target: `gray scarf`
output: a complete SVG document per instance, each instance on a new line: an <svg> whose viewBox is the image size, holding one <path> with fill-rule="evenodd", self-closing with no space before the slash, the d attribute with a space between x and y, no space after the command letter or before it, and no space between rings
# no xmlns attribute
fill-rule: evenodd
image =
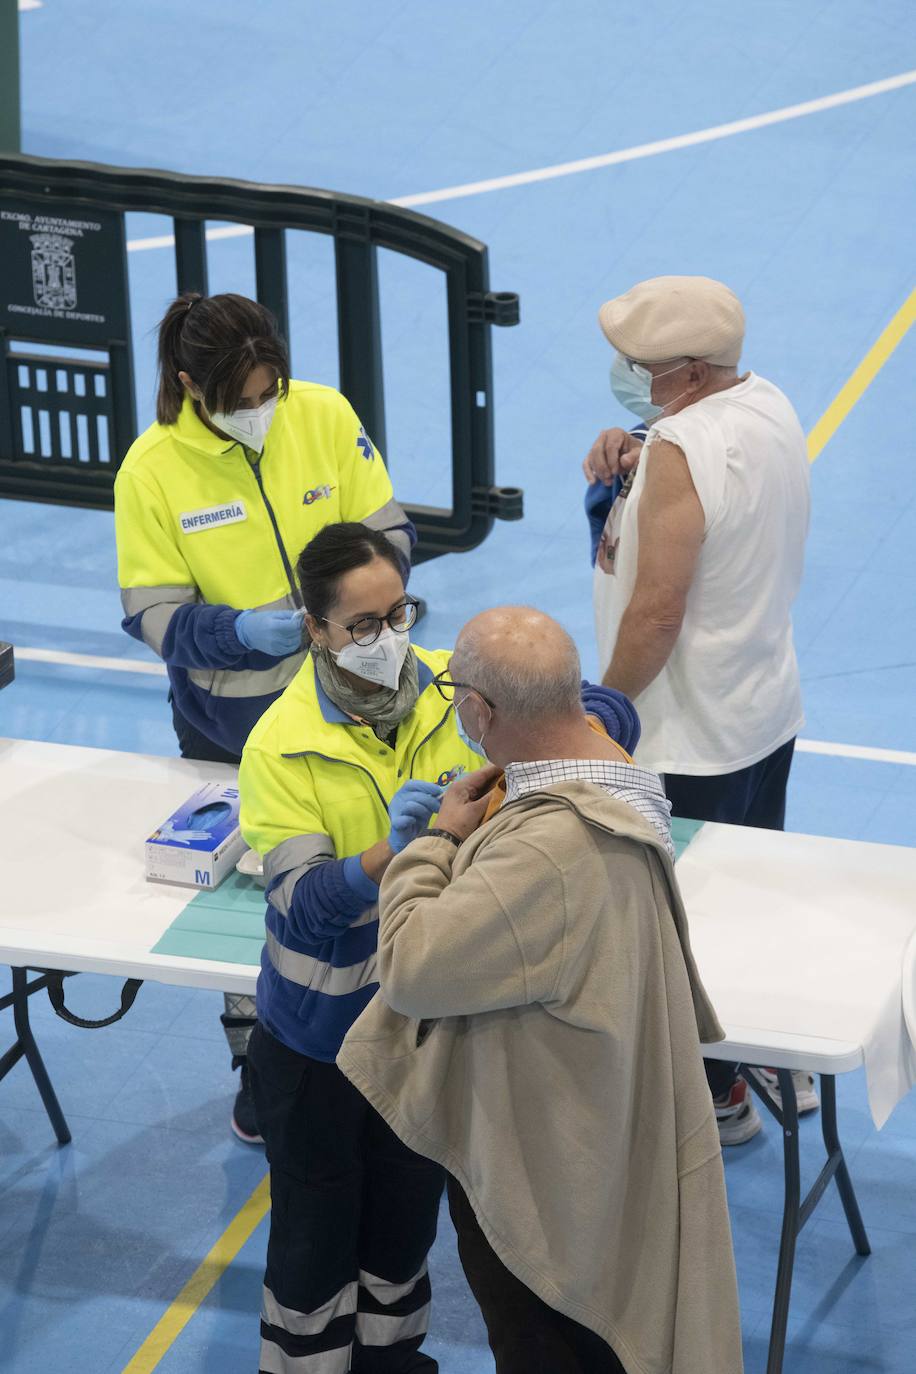
<svg viewBox="0 0 916 1374"><path fill-rule="evenodd" d="M312 643L311 650L318 678L328 697L347 714L361 719L369 724L378 738L385 741L414 707L419 696L418 662L413 647L409 649L401 670L398 687L394 689L382 688L375 691L361 689L351 684L326 648Z"/></svg>

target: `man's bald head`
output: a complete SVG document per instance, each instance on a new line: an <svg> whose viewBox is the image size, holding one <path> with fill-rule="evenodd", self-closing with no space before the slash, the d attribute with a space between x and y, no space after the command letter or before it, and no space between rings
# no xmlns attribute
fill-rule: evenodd
<svg viewBox="0 0 916 1374"><path fill-rule="evenodd" d="M467 623L459 635L451 661L451 676L474 687L497 707L517 717L532 720L558 718L581 713L580 696L581 673L579 657L575 644L565 629L549 616L530 607L506 606L484 612Z"/></svg>

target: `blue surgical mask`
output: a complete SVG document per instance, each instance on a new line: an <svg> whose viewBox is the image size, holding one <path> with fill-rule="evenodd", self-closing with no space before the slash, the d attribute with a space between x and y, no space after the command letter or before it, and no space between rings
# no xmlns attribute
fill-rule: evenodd
<svg viewBox="0 0 916 1374"><path fill-rule="evenodd" d="M618 352L610 371L611 389L616 399L628 410L650 425L681 396L676 397L665 406L654 404L651 398L653 380L670 374L687 365L685 362L654 376L647 369Z"/></svg>
<svg viewBox="0 0 916 1374"><path fill-rule="evenodd" d="M455 703L454 708L455 723L458 734L462 741L470 751L490 761L484 746L483 737L478 741L470 737L463 724L458 708L467 698L460 703Z"/></svg>

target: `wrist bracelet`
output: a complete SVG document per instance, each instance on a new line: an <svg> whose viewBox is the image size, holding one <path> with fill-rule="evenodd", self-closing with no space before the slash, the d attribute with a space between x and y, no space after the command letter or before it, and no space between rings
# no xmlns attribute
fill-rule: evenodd
<svg viewBox="0 0 916 1374"><path fill-rule="evenodd" d="M458 836L448 830L440 828L431 828L421 833L423 837L440 837L448 840L459 848L463 842Z"/></svg>

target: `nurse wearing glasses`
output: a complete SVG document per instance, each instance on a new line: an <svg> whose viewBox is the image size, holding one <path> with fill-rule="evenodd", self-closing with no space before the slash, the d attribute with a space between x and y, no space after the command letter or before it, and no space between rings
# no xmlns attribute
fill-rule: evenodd
<svg viewBox="0 0 916 1374"><path fill-rule="evenodd" d="M430 1291L425 1257L433 1241L444 1177L440 1167L408 1150L334 1064L345 1034L375 994L379 883L393 856L428 827L448 780L483 763L458 735L453 707L434 679L447 668L450 650L427 651L409 642L418 606L406 593L402 561L385 535L356 522L328 525L305 547L296 567L311 645L308 657L286 690L256 725L244 748L240 772L242 832L262 857L267 889L266 938L257 990L257 1021L249 1045L249 1074L256 1115L270 1162L272 1210L262 1308L260 1370L319 1368L332 1374L360 1371L434 1371L438 1364L420 1350L428 1326Z"/></svg>

